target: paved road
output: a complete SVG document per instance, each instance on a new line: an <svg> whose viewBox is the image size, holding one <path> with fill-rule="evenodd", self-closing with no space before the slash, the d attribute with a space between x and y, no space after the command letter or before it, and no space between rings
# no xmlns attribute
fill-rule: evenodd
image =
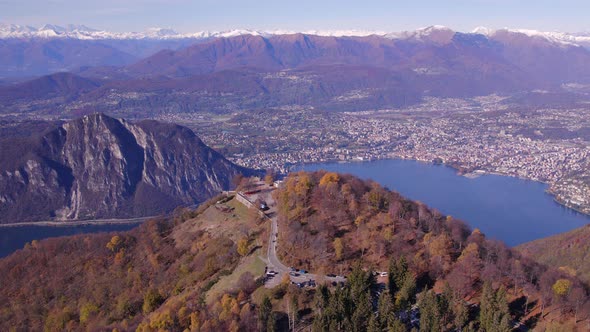
<svg viewBox="0 0 590 332"><path fill-rule="evenodd" d="M247 200L253 203L259 199L265 202L269 208L266 212L267 219L271 224L266 255L267 267L267 271L275 271L277 274L266 282L265 287L272 288L280 284L284 275L291 273L291 268L282 263L277 255L277 251L279 231L277 220L277 205L272 196L272 192L276 190L263 183L259 183L252 193L244 196ZM311 280L319 281L321 279L330 282L345 282L346 280L343 276L331 277L309 273L302 274L298 272L300 276L289 276L292 282L299 283L309 282Z"/></svg>
<svg viewBox="0 0 590 332"><path fill-rule="evenodd" d="M275 276L266 283L267 287L273 287L279 284L285 274L287 274L290 272L290 268L283 264L278 258L276 252L278 238L277 237L278 232L277 217L272 217L274 218L269 218L271 222L271 231L269 237L269 243L267 251L267 270L278 272Z"/></svg>
<svg viewBox="0 0 590 332"><path fill-rule="evenodd" d="M279 273L267 283L267 287L275 287L282 279L284 274L288 274L291 272L291 268L282 263L277 256L276 250L278 242L278 226L276 214L272 218L268 218L271 220L271 232L269 240L268 253L268 269ZM318 281L319 278L330 282L346 282L345 278L340 276L332 277L310 273L305 273L298 276L290 276L291 281L297 283L303 283L312 280Z"/></svg>
<svg viewBox="0 0 590 332"><path fill-rule="evenodd" d="M292 269L281 262L277 255L278 238L279 232L277 218L277 208L276 203L272 197L272 191L275 190L263 185L259 187L264 189L255 194L246 196L249 201L254 202L259 198L267 203L269 210L266 211L267 218L271 223L271 229L269 237L269 244L267 250L267 271L275 271L277 274L266 282L265 286L271 288L279 285L285 274L289 274ZM298 272L299 276L290 276L291 282L300 283L308 282L311 280L318 281L321 279L330 282L346 282L345 278L340 276L334 277L330 277L323 275L319 275L311 273L301 274Z"/></svg>

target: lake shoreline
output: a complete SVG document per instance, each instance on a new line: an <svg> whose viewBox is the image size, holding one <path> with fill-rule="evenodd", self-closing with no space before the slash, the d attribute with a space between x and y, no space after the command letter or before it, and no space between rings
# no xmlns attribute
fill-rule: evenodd
<svg viewBox="0 0 590 332"><path fill-rule="evenodd" d="M65 221L48 221L28 222L24 222L4 224L0 224L0 228L25 227L25 226L62 227L82 226L91 225L120 225L137 224L142 223L150 219L158 217L159 216L151 216L149 217L144 217L124 219L109 219L87 220Z"/></svg>
<svg viewBox="0 0 590 332"><path fill-rule="evenodd" d="M290 165L300 170L304 165L323 164L333 163L340 164L359 163L376 161L399 160L413 161L434 166L444 166L455 170L457 175L470 179L476 179L485 175L494 175L501 176L539 183L549 186L545 191L545 192L553 198L554 202L561 206L583 215L586 216L590 216L590 213L586 212L582 209L574 206L560 199L557 194L552 191L550 183L544 181L532 179L511 174L508 174L495 171L490 171L483 169L479 169L472 171L468 171L461 169L459 165L445 163L443 162L437 163L433 161L409 158L397 157L380 158L360 160L353 159L351 160L330 160L311 162L305 162L298 164Z"/></svg>
<svg viewBox="0 0 590 332"><path fill-rule="evenodd" d="M512 175L478 169L468 171L452 164L436 163L430 161L407 158L386 158L360 162L345 162L341 161L308 163L295 165L294 170L324 170L351 174L378 182L382 185L393 190L410 199L420 201L444 213L465 221L473 228L480 228L489 236L503 241L512 246L533 240L564 232L590 223L589 215L558 201L553 193L548 190L549 184ZM531 228L532 223L538 226Z"/></svg>

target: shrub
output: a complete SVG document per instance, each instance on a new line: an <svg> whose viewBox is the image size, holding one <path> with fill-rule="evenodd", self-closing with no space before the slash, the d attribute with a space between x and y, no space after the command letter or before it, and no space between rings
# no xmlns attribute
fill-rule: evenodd
<svg viewBox="0 0 590 332"><path fill-rule="evenodd" d="M145 293L142 309L144 313L149 313L156 309L156 308L160 306L160 304L164 302L164 299L162 295L155 289L150 289Z"/></svg>

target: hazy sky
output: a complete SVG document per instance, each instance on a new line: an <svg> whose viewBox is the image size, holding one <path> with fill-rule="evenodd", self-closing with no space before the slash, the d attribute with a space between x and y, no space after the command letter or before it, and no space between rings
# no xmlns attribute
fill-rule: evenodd
<svg viewBox="0 0 590 332"><path fill-rule="evenodd" d="M0 22L23 24L38 26L46 23L61 24L84 24L91 27L113 31L141 31L151 27L170 27L180 32L191 32L203 30L225 30L234 28L307 30L316 29L347 29L393 31L408 30L431 25L444 25L460 31L469 31L478 26L497 28L502 27L574 32L590 30L590 0L369 0L359 1L337 0L298 0L292 1L270 0L55 0L0 0Z"/></svg>

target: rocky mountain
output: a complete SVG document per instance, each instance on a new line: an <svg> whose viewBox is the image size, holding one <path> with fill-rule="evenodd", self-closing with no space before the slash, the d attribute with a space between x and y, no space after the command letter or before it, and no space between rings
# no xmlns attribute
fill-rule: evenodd
<svg viewBox="0 0 590 332"><path fill-rule="evenodd" d="M149 216L169 211L180 205L189 205L201 202L218 192L229 187L232 178L239 173L249 173L253 171L236 166L208 147L190 130L180 126L152 121L134 123L112 118L102 114L92 114L54 127L38 137L7 139L0 140L2 155L0 159L0 223L46 220L72 220L97 218Z"/></svg>

